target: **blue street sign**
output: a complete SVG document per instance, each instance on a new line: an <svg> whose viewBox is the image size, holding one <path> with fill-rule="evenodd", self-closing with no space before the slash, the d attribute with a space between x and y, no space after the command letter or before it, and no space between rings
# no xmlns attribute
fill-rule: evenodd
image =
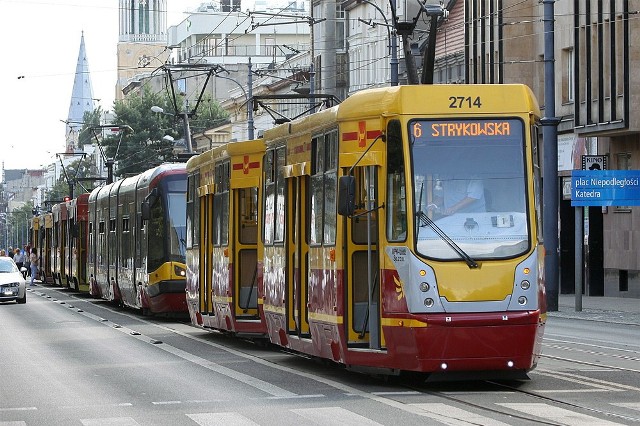
<svg viewBox="0 0 640 426"><path fill-rule="evenodd" d="M640 170L573 170L571 177L571 206L640 206Z"/></svg>

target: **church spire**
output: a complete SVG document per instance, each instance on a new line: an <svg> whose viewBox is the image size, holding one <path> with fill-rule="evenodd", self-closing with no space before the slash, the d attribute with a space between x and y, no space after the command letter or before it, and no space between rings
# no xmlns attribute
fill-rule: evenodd
<svg viewBox="0 0 640 426"><path fill-rule="evenodd" d="M92 112L94 109L94 100L84 39L84 33L82 32L71 98L67 121L66 136L67 152L73 152L77 144L78 135L82 124L85 112Z"/></svg>

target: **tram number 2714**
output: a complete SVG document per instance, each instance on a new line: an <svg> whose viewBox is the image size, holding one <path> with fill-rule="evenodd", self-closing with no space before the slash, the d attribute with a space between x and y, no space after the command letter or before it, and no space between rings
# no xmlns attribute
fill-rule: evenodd
<svg viewBox="0 0 640 426"><path fill-rule="evenodd" d="M448 98L450 102L449 108L453 109L468 108L481 108L482 104L479 96L474 98L470 97L452 96Z"/></svg>

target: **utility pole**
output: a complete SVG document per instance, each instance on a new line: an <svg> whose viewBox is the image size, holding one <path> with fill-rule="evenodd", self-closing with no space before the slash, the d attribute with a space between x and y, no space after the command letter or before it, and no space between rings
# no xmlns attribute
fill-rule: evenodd
<svg viewBox="0 0 640 426"><path fill-rule="evenodd" d="M544 117L540 120L543 127L544 158L543 177L543 233L545 252L545 270L547 305L547 311L557 311L559 290L558 280L559 272L558 235L558 178L557 174L558 154L557 127L560 121L555 115L554 20L554 0L543 0L544 14L544 74L545 78L544 97Z"/></svg>
<svg viewBox="0 0 640 426"><path fill-rule="evenodd" d="M253 94L252 87L253 83L252 74L252 66L251 57L249 57L248 68L248 82L247 80L248 89L247 104L246 102L247 112L248 136L250 140L254 140L254 128L253 105Z"/></svg>

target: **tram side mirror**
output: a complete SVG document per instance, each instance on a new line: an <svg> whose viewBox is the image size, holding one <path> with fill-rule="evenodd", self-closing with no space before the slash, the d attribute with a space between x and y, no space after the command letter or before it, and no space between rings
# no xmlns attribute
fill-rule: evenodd
<svg viewBox="0 0 640 426"><path fill-rule="evenodd" d="M143 221L151 219L151 206L157 201L158 195L158 188L153 188L149 194L144 199L141 204L141 216Z"/></svg>
<svg viewBox="0 0 640 426"><path fill-rule="evenodd" d="M355 177L350 175L346 176L340 176L338 184L338 213L343 216L352 216L355 210Z"/></svg>
<svg viewBox="0 0 640 426"><path fill-rule="evenodd" d="M150 218L150 206L148 200L145 199L142 203L141 206L141 216L143 221L151 219Z"/></svg>

